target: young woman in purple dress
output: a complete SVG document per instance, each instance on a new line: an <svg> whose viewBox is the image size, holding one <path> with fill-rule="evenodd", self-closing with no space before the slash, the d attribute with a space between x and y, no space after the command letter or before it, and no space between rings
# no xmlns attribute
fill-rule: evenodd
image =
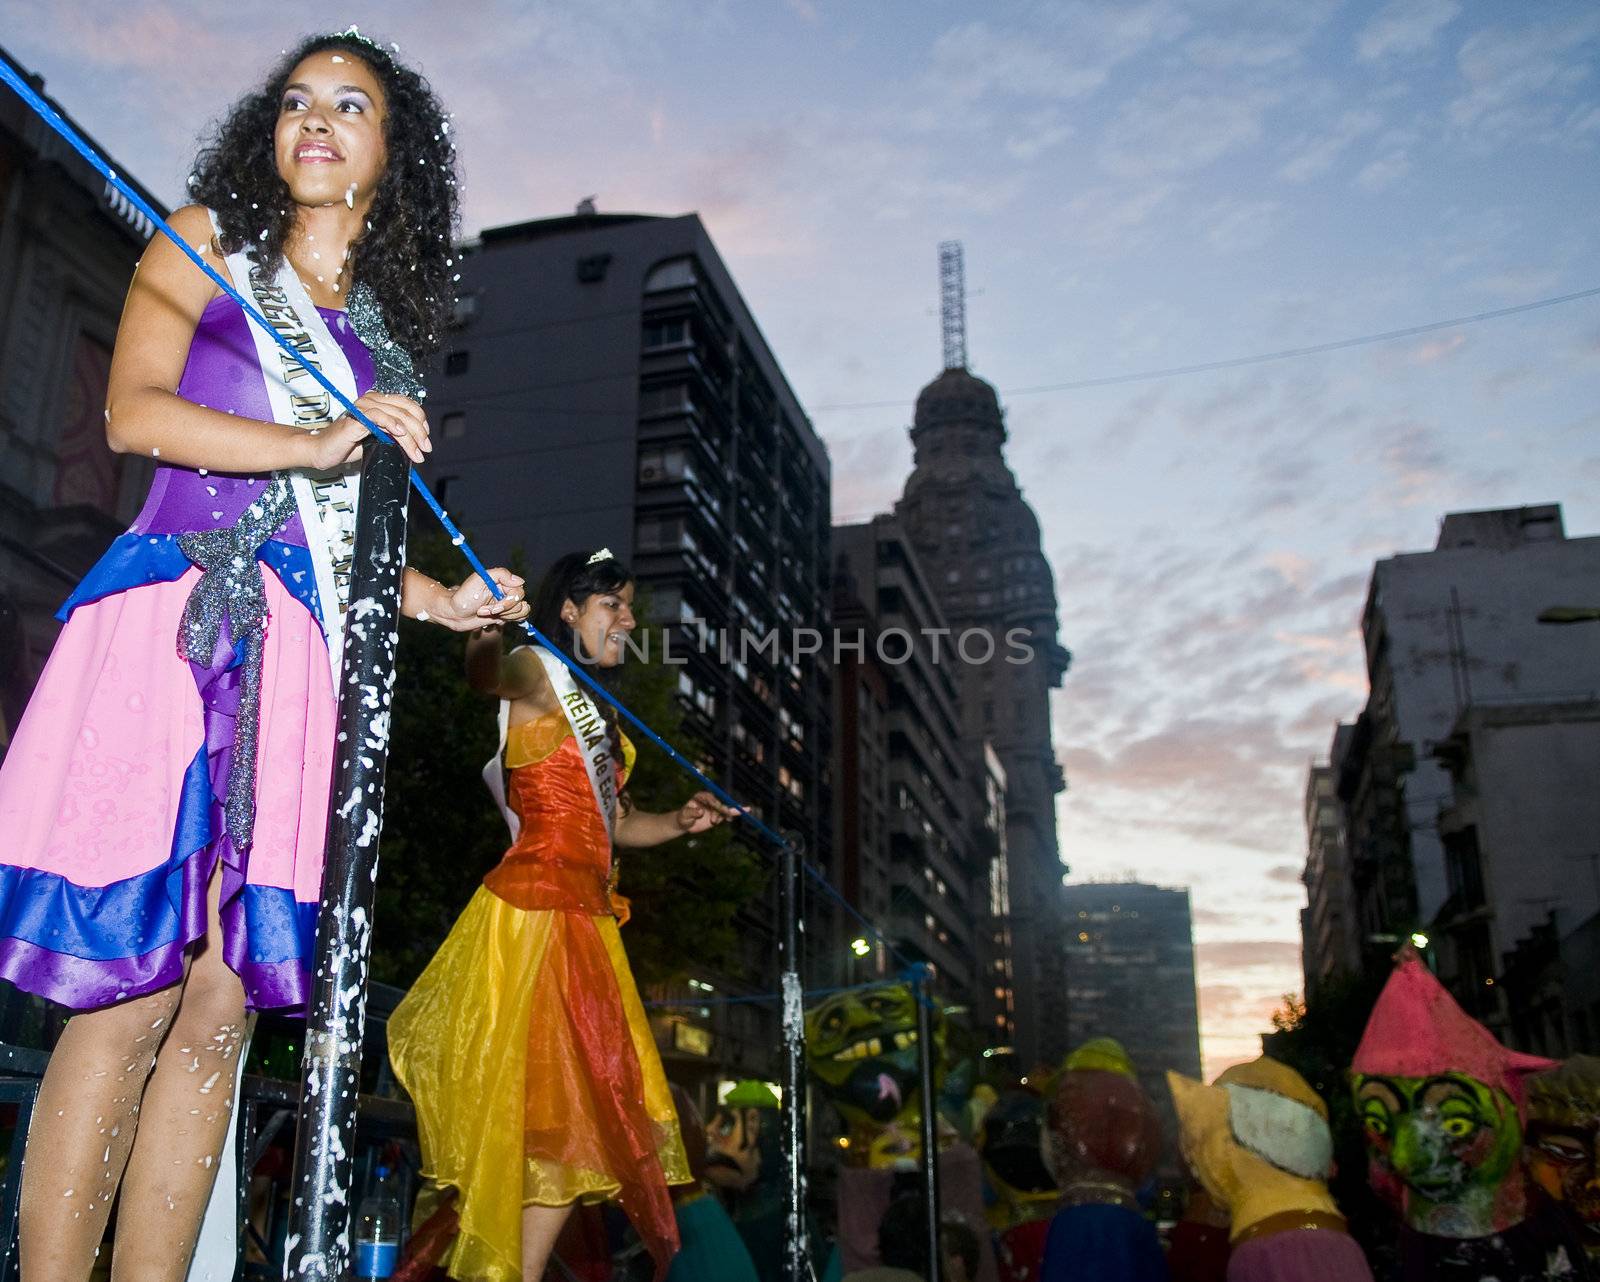
<svg viewBox="0 0 1600 1282"><path fill-rule="evenodd" d="M0 771L0 978L74 1010L41 1085L22 1178L21 1263L24 1282L88 1278L120 1185L112 1278L177 1279L185 1275L226 1135L248 1011L305 1007L335 741L335 700L365 431L161 235L144 253L126 303L112 363L105 424L111 448L158 460L146 506L62 608L65 625ZM173 214L172 226L417 462L432 449L410 364L434 349L448 319L456 195L449 121L419 75L354 31L306 40L225 118L196 165L191 205ZM475 578L451 589L407 570L401 610L461 632L526 614L520 578L497 569L502 602Z"/></svg>

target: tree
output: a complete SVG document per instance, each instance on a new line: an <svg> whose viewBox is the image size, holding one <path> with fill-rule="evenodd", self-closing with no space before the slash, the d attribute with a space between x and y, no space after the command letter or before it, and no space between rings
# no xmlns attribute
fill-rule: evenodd
<svg viewBox="0 0 1600 1282"><path fill-rule="evenodd" d="M691 969L718 971L735 961L739 940L735 917L740 907L764 888L769 870L742 840L736 823L654 848L621 851L620 890L632 900L633 914L623 938L638 980L644 986L680 978ZM665 662L661 630L640 628L634 647L649 658L630 657L619 679L618 695L656 732L692 761L704 756L704 743L688 728L677 694L677 668ZM651 811L674 810L700 788L697 782L661 750L624 724L639 752L626 790L634 806ZM648 603L642 600L635 605L641 616L648 613Z"/></svg>

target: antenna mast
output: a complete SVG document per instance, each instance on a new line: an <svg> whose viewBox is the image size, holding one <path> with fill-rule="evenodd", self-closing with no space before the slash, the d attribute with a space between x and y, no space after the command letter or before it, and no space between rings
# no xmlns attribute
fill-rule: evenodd
<svg viewBox="0 0 1600 1282"><path fill-rule="evenodd" d="M942 337L944 369L967 369L966 325L963 245L958 239L939 243L939 264Z"/></svg>

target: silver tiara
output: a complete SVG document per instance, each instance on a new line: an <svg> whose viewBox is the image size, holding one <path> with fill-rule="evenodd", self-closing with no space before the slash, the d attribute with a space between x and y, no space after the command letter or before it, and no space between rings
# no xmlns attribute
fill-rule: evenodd
<svg viewBox="0 0 1600 1282"><path fill-rule="evenodd" d="M602 548L593 554L588 560L586 564L591 565L602 561L615 559L609 548Z"/></svg>
<svg viewBox="0 0 1600 1282"><path fill-rule="evenodd" d="M378 52L386 58L392 58L399 49L398 44L391 44L387 49L376 41L360 32L359 27L353 24L344 30L331 33L335 37L343 38L368 47Z"/></svg>

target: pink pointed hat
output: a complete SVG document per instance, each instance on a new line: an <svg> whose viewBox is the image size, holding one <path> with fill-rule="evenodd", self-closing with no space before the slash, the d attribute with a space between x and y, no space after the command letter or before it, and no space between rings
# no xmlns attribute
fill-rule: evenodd
<svg viewBox="0 0 1600 1282"><path fill-rule="evenodd" d="M1412 949L1406 949L1374 1006L1351 1065L1353 1072L1390 1076L1423 1077L1446 1072L1462 1073L1504 1091L1522 1110L1525 1076L1557 1066L1556 1061L1513 1051L1502 1045L1489 1030L1466 1013Z"/></svg>

